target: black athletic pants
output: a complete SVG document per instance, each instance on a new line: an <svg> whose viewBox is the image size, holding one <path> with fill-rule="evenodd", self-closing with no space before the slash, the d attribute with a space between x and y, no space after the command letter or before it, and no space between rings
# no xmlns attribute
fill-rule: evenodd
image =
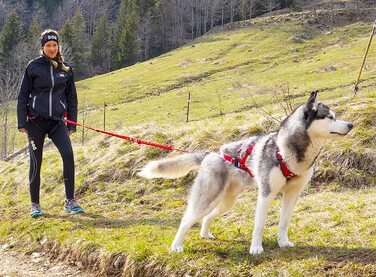
<svg viewBox="0 0 376 277"><path fill-rule="evenodd" d="M26 128L29 141L30 163L29 179L30 189L30 194L32 203L39 203L40 187L40 172L42 160L43 146L46 134L51 139L58 149L63 161L63 172L65 187L66 198L70 199L74 197L74 162L73 151L67 127L63 121L48 119L37 118L28 120Z"/></svg>

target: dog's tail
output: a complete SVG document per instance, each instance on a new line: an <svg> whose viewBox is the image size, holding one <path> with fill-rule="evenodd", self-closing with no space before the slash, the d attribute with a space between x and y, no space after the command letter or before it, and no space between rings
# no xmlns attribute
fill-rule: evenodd
<svg viewBox="0 0 376 277"><path fill-rule="evenodd" d="M194 153L189 153L177 156L172 158L168 158L149 162L138 174L139 176L147 178L167 178L171 179L180 177L185 176L189 172L200 167L201 163L207 154L210 154L207 152L196 152Z"/></svg>

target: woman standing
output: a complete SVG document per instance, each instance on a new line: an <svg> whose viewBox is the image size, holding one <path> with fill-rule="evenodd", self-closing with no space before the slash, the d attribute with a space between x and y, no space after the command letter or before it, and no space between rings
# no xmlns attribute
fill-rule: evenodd
<svg viewBox="0 0 376 277"><path fill-rule="evenodd" d="M65 113L68 119L76 122L77 118L77 95L72 70L67 63L64 62L60 49L59 41L57 32L53 30L46 30L41 35L41 56L29 62L26 69L21 85L18 98L17 112L18 116L18 131L27 133L29 141L30 162L29 179L31 202L31 217L37 217L43 215L40 205L39 197L40 191L40 173L44 140L46 135L51 139L58 149L63 161L63 170L66 198L64 209L66 213L82 213L83 209L79 206L74 198L74 160L72 147L69 135L75 132L75 126L72 125L66 126L63 120Z"/></svg>

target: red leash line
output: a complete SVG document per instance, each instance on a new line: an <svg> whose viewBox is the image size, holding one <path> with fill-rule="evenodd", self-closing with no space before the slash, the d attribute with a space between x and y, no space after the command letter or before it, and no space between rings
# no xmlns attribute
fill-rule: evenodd
<svg viewBox="0 0 376 277"><path fill-rule="evenodd" d="M130 141L135 143L142 144L150 146L167 150L172 151L174 151L173 150L187 153L190 151L174 148L173 146L160 144L152 142L145 141L127 136L120 135L115 133L108 132L98 129L80 124L76 122L66 119L63 120L68 124L78 126L101 133L111 136Z"/></svg>

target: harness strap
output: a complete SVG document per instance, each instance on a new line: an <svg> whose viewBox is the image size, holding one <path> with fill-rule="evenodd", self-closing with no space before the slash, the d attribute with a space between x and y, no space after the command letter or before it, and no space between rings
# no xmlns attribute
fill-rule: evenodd
<svg viewBox="0 0 376 277"><path fill-rule="evenodd" d="M224 153L222 155L223 158L231 164L238 168L243 170L249 173L251 177L254 177L250 169L246 166L246 162L248 158L252 152L255 146L255 142L247 149L244 155L241 159L235 158L232 157ZM277 146L276 153L276 158L278 159L280 166L282 172L285 178L289 180L297 176L297 175L290 171L288 167L283 159L282 155L280 154L280 150ZM237 151L240 152L240 149Z"/></svg>
<svg viewBox="0 0 376 277"><path fill-rule="evenodd" d="M246 151L244 155L241 159L236 158L232 158L232 157L224 153L222 154L223 158L236 167L245 171L249 173L251 177L254 177L250 169L246 166L246 162L249 156L252 152L255 145L256 144L252 144Z"/></svg>
<svg viewBox="0 0 376 277"><path fill-rule="evenodd" d="M280 151L279 147L277 147L276 152L276 156L280 164L281 170L286 179L290 180L291 179L297 176L297 175L290 171L285 162L281 154L280 155Z"/></svg>

